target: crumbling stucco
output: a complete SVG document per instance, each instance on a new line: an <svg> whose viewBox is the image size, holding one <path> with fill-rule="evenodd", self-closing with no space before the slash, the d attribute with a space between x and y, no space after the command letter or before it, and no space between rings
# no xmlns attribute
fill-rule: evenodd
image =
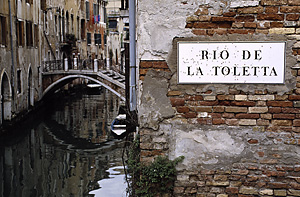
<svg viewBox="0 0 300 197"><path fill-rule="evenodd" d="M139 122L141 128L146 127L151 128L157 130L159 126L159 122L165 118L169 118L175 115L174 111L171 106L169 98L167 96L167 92L168 86L167 79L162 75L166 74L167 77L169 75L166 73L160 73L151 69L146 75L144 83L148 85L144 86L141 98L141 104L139 110Z"/></svg>
<svg viewBox="0 0 300 197"><path fill-rule="evenodd" d="M250 162L259 159L264 160L256 153L263 152L267 156L274 153L274 150L277 150L277 154L282 155L278 163L286 164L295 162L300 159L299 153L300 151L300 147L283 144L271 139L267 132L263 132L263 128L243 127L238 127L240 128L225 126L203 126L199 127L192 125L181 124L177 121L167 124L162 124L160 128L168 135L170 145L169 156L173 159L182 155L184 155L185 159L178 169L192 170L204 168L208 169L219 168L219 169L226 168L230 168L235 162ZM257 141L257 144L251 144L253 140Z"/></svg>
<svg viewBox="0 0 300 197"><path fill-rule="evenodd" d="M208 10L209 15L218 15L223 12L229 11L230 8L250 6L256 6L259 4L259 0L246 0L242 1L236 0L221 0L223 1L215 0L182 0L178 1L168 0L163 1L159 0L152 1L146 0L138 0L137 15L137 30L138 28L137 36L139 57L144 60L158 59L166 59L168 52L172 47L172 39L175 37L188 37L192 36L191 30L185 28L187 17L192 15L203 7Z"/></svg>

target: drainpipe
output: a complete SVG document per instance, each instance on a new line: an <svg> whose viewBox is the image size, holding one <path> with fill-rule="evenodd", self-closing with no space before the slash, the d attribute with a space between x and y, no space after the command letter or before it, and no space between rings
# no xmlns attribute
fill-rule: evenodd
<svg viewBox="0 0 300 197"><path fill-rule="evenodd" d="M130 46L130 54L129 52L130 60L130 87L129 91L130 97L130 111L135 111L137 102L136 99L136 5L135 0L129 0L129 20Z"/></svg>
<svg viewBox="0 0 300 197"><path fill-rule="evenodd" d="M11 2L12 1L8 0L9 8L10 24L10 37L11 53L11 58L12 62L11 69L11 73L12 89L12 99L14 99L14 73L15 69L14 62L14 55L13 50L14 52L13 41L13 36L12 32L13 30L12 25L13 21L12 20L11 5Z"/></svg>

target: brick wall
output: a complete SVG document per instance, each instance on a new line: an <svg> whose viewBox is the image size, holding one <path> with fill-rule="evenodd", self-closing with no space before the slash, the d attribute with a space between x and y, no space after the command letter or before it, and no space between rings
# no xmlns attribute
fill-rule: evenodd
<svg viewBox="0 0 300 197"><path fill-rule="evenodd" d="M287 62L287 67L292 69L286 70L286 74L296 82L291 85L291 80L286 80L284 86L290 85L288 90L277 92L276 87L280 88L280 85L274 85L275 88L268 88L272 86L252 85L252 91L246 90L242 86L228 85L225 91L216 90L218 85L177 85L176 56L176 51L170 51L169 59L163 60L140 60L140 72L141 88L151 84L144 79L148 76L153 80L157 80L159 74L167 71L168 75L161 75L163 79L168 81L167 91L161 97L167 96L174 111L173 115L158 122L158 130L141 126L140 130L141 140L141 161L150 161L157 155L172 155L174 151L173 146L177 146L179 140L175 137L177 130L169 125L184 125L191 130L197 128L223 128L238 131L250 127L251 137L246 137L242 140L253 155L246 158L235 159L229 165L204 165L193 162L194 168L179 167L174 192L174 196L215 196L219 197L234 196L244 197L249 196L300 196L300 160L298 161L300 149L300 71L298 67L300 51L300 23L299 19L300 1L296 0L261 0L257 6L247 7L239 7L221 10L216 14L211 14L209 10L213 8L208 5L200 5L193 14L186 18L186 29L190 29L194 36L191 41L198 37L202 39L219 36L215 40L224 41L221 36L236 35L268 35L276 34L283 35L289 44L287 51L295 60L293 64ZM257 132L265 137L255 138ZM195 159L199 156L195 150ZM188 129L182 129L189 133ZM148 104L141 103L140 106Z"/></svg>

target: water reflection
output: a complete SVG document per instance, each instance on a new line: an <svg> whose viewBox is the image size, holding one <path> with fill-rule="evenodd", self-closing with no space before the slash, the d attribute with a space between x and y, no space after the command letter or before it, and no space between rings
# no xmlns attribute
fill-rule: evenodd
<svg viewBox="0 0 300 197"><path fill-rule="evenodd" d="M52 111L46 111L32 122L23 125L19 125L18 129L11 131L8 135L0 137L0 196L10 197L19 196L94 196L91 191L101 188L100 190L106 190L105 182L103 186L99 180L110 178L116 174L110 174L109 170L115 166L122 166L122 152L123 142L112 138L109 132L108 126L117 114L119 103L119 99L105 90L101 95L83 95L79 97L73 96L67 100L55 102L55 106L51 106ZM124 185L124 179L120 180L116 179L114 185ZM100 196L111 196L105 193Z"/></svg>

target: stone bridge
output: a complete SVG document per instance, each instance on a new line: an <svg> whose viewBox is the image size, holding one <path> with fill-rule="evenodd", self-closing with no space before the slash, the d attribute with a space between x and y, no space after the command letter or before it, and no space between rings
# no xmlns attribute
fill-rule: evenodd
<svg viewBox="0 0 300 197"><path fill-rule="evenodd" d="M43 86L43 97L45 97L53 92L76 79L81 78L86 79L94 83L99 84L112 92L123 100L125 101L125 76L118 73L118 72L110 70L104 70L98 69L97 63L92 65L93 66L83 68L71 66L73 67L69 70L68 66L61 67L63 66L52 66L50 70L49 67L44 67L44 70L42 74ZM64 64L67 65L69 64Z"/></svg>

